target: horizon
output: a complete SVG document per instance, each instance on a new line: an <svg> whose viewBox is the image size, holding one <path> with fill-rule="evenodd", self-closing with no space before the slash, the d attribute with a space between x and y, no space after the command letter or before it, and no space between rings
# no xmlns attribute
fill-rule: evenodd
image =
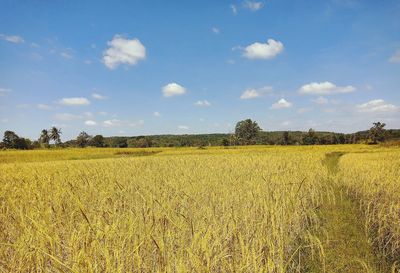
<svg viewBox="0 0 400 273"><path fill-rule="evenodd" d="M310 127L317 131L351 133L368 130L376 120L386 123L388 128L400 128L400 0L391 0L382 2L349 0L307 1L210 1L181 3L160 1L152 4L143 1L110 3L104 1L70 2L20 2L0 0L0 113L0 131L11 130L23 137L37 139L42 129L56 126L61 128L63 141L73 139L83 130L91 135L120 136L218 134L232 133L237 121L249 118L258 122L263 131L307 131Z"/></svg>

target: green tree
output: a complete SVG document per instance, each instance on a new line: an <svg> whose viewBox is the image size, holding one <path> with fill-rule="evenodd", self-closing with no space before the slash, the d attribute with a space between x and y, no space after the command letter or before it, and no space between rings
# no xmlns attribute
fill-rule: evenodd
<svg viewBox="0 0 400 273"><path fill-rule="evenodd" d="M104 147L105 145L104 137L101 135L97 135L95 136L90 140L88 144L89 146L98 147Z"/></svg>
<svg viewBox="0 0 400 273"><path fill-rule="evenodd" d="M310 128L307 134L304 135L302 141L304 145L313 145L318 144L319 140L315 132L312 128Z"/></svg>
<svg viewBox="0 0 400 273"><path fill-rule="evenodd" d="M83 148L87 146L91 138L92 137L85 132L83 130L78 136L76 140L76 142L77 146Z"/></svg>
<svg viewBox="0 0 400 273"><path fill-rule="evenodd" d="M50 136L48 130L44 129L43 129L39 138L39 142L47 147L48 147L50 140Z"/></svg>
<svg viewBox="0 0 400 273"><path fill-rule="evenodd" d="M283 132L282 139L282 144L285 145L289 145L290 143L290 136L288 131L284 131L286 132Z"/></svg>
<svg viewBox="0 0 400 273"><path fill-rule="evenodd" d="M53 140L54 140L56 146L60 144L61 142L61 129L59 129L54 126L53 126L50 131L50 139Z"/></svg>
<svg viewBox="0 0 400 273"><path fill-rule="evenodd" d="M261 130L257 122L250 120L252 119L247 119L245 120L240 121L236 124L235 131L235 135L239 140L242 145L244 145L255 144Z"/></svg>
<svg viewBox="0 0 400 273"><path fill-rule="evenodd" d="M4 147L9 149L11 148L15 148L16 144L16 142L19 138L17 134L12 131L7 130L7 131L4 132L3 143Z"/></svg>
<svg viewBox="0 0 400 273"><path fill-rule="evenodd" d="M369 133L369 139L370 139L372 144L376 144L379 142L384 142L385 140L386 134L386 130L383 128L387 125L384 123L378 122L374 122L373 125L374 126L370 128Z"/></svg>

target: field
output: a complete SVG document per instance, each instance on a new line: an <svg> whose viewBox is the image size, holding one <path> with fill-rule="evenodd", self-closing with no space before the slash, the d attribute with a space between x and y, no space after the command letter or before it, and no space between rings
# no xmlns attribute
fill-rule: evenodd
<svg viewBox="0 0 400 273"><path fill-rule="evenodd" d="M399 148L359 145L336 145L332 146L288 147L254 146L226 149L222 148L94 149L77 149L0 152L0 272L400 272L400 152Z"/></svg>

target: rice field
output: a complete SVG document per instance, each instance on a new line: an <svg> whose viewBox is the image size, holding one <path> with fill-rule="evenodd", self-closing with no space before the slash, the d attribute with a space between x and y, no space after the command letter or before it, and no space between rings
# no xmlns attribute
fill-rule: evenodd
<svg viewBox="0 0 400 273"><path fill-rule="evenodd" d="M0 151L0 272L309 272L324 272L327 256L321 236L324 226L321 216L325 205L336 200L337 187L345 188L349 199L356 201L375 251L385 256L394 272L399 259L400 231L400 193L398 187L400 149L358 145L293 147L252 146L229 149L220 148L154 149L81 149L22 151ZM335 175L326 167L326 154L343 151ZM319 270L313 269L317 263Z"/></svg>

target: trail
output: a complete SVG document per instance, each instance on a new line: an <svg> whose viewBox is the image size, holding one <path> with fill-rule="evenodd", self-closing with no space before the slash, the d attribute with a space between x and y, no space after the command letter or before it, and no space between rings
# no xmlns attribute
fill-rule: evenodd
<svg viewBox="0 0 400 273"><path fill-rule="evenodd" d="M325 258L325 272L345 273L357 273L364 272L379 273L390 272L383 260L376 257L366 231L363 218L356 203L348 198L343 188L339 185L335 185L335 196L334 200L326 200L320 211L320 216L322 224L322 231L318 236L323 246ZM334 185L334 177L338 171L338 163L343 153L336 153L327 154L324 163L329 171L330 180ZM324 272L323 266L320 263L311 265L308 272Z"/></svg>

